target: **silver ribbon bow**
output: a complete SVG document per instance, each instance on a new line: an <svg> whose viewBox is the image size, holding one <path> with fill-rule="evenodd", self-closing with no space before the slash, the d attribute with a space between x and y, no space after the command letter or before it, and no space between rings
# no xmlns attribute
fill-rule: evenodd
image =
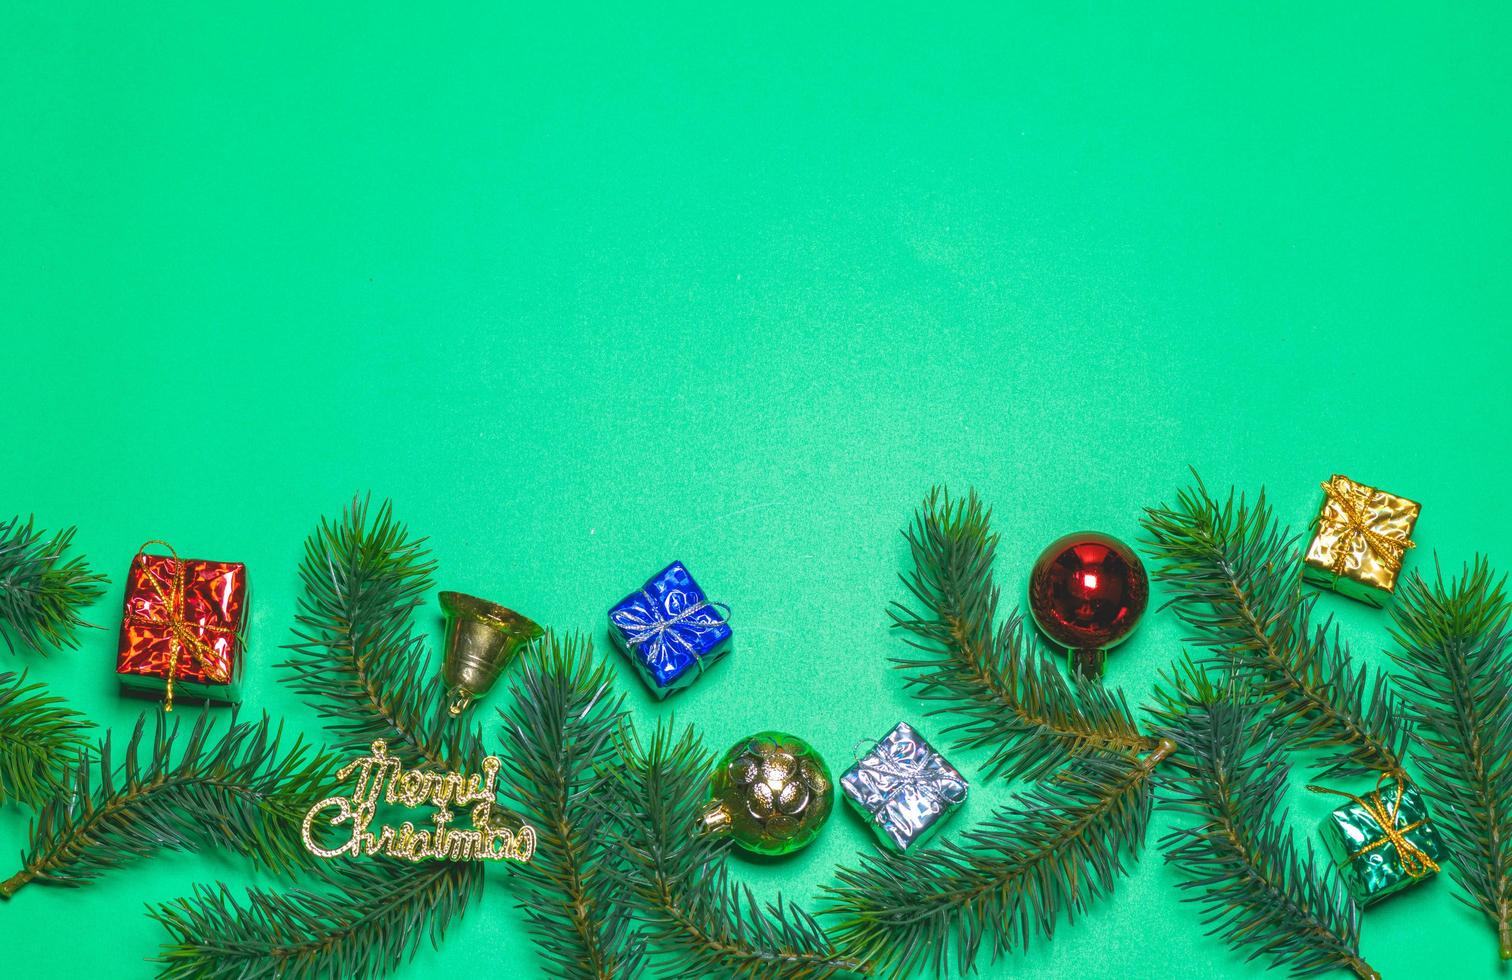
<svg viewBox="0 0 1512 980"><path fill-rule="evenodd" d="M964 780L940 766L941 757L926 744L907 737L899 737L872 743L872 748L859 759L865 771L891 778L874 781L883 796L879 809L883 809L909 788L951 803L963 796L966 788Z"/></svg>
<svg viewBox="0 0 1512 980"><path fill-rule="evenodd" d="M692 657L697 668L702 670L702 660L693 645L691 638L728 623L729 607L722 603L711 603L706 598L690 604L687 594L677 589L669 590L663 601L659 601L644 587L639 594L645 598L644 607L637 603L616 610L610 615L613 621L625 634L626 643L637 648L644 644L643 653L650 666L667 668L669 659L677 650Z"/></svg>

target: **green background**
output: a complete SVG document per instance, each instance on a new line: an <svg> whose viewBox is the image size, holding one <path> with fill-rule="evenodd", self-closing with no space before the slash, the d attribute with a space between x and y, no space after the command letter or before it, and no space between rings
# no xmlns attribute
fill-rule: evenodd
<svg viewBox="0 0 1512 980"><path fill-rule="evenodd" d="M1002 587L1017 602L1030 561L1050 538L1085 525L1132 538L1141 508L1170 497L1195 465L1214 486L1268 487L1284 520L1305 524L1336 470L1424 502L1411 569L1512 554L1507 510L1512 223L1508 9L1500 5L1373 4L1337 11L1295 2L1217 13L1208 4L984 10L789 7L508 10L504 4L71 4L22 0L0 10L1 510L80 527L79 545L114 581L80 650L14 658L105 725L129 726L143 705L119 696L112 671L123 571L141 540L166 537L185 555L247 562L255 592L246 705L318 734L317 718L279 683L304 535L358 491L387 496L442 560L441 584L499 599L557 627L591 630L601 648L606 607L675 556L735 610L737 653L685 695L657 706L616 660L638 715L696 722L714 748L767 726L804 734L840 769L857 741L906 718L938 736L886 662L904 649L884 620L905 557L898 532L929 485L976 486L996 508ZM140 911L201 881L254 882L238 859L210 853L152 857L81 891L29 887L0 910L0 942L10 974L145 976L161 932ZM1054 938L982 970L989 976L1188 978L1258 973L1204 932L1153 849L1109 897ZM1386 976L1500 976L1492 936L1444 877L1368 912L1362 949ZM437 952L426 948L401 975L538 975L502 873ZM736 866L759 893L811 901L837 865L874 845L859 820L840 812L814 847L778 864ZM1173 616L1154 613L1108 668L1136 703L1182 645ZM1326 597L1360 658L1377 662L1388 639L1382 613ZM958 832L1007 797L1006 787L977 780ZM28 814L0 810L0 850L22 847ZM1298 791L1294 823L1307 836L1330 802ZM975 779L980 753L949 753Z"/></svg>

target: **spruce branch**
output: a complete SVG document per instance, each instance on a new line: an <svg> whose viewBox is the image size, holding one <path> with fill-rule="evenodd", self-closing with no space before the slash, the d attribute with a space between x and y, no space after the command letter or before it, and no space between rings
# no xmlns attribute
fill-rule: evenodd
<svg viewBox="0 0 1512 980"><path fill-rule="evenodd" d="M36 530L32 518L23 524L19 516L0 524L0 638L13 653L18 645L43 653L54 647L76 647L78 628L87 626L78 611L102 597L107 578L91 572L83 555L63 560L64 553L70 548L77 529L69 527L47 538L44 532Z"/></svg>
<svg viewBox="0 0 1512 980"><path fill-rule="evenodd" d="M478 726L453 722L445 709L445 689L433 679L424 637L413 632L413 611L432 587L435 568L422 539L413 539L395 518L387 500L371 515L369 500L354 500L337 522L324 519L307 542L300 572L303 588L288 667L292 673L292 686L317 710L344 749L364 754L375 739L387 739L390 752L408 765L428 764L441 769L482 754Z"/></svg>
<svg viewBox="0 0 1512 980"><path fill-rule="evenodd" d="M707 798L711 758L691 728L676 737L668 726L660 728L644 743L627 728L619 744L623 765L609 772L614 777L606 804L620 827L613 843L624 849L627 861L621 875L630 903L647 929L650 942L677 964L670 976L703 976L805 980L870 972L869 963L841 953L810 914L783 899L761 906L749 889L729 880L725 863L729 840L697 834L698 817Z"/></svg>
<svg viewBox="0 0 1512 980"><path fill-rule="evenodd" d="M179 724L158 711L149 744L146 738L146 715L139 719L118 767L114 763L110 732L106 734L96 755L84 758L64 777L65 785L38 813L21 870L0 886L0 897L8 898L30 881L72 886L84 884L120 865L163 848L174 850L230 848L276 870L291 871L308 860L298 834L304 813L332 784L334 759L312 751L299 739L285 749L280 725L276 730L265 716L254 725L238 722L234 713L227 729L217 737L209 713L202 713L187 736L181 736Z"/></svg>
<svg viewBox="0 0 1512 980"><path fill-rule="evenodd" d="M926 497L906 535L914 568L902 578L917 606L895 603L890 613L895 627L909 633L908 641L920 654L894 662L908 673L907 685L919 699L937 704L930 713L954 713L964 719L950 728L958 746L990 748L989 770L1008 776L1036 778L1076 758L1094 753L1131 755L1155 749L1155 742L1139 732L1121 693L1094 683L1077 683L1074 693L1051 659L1036 648L1017 611L998 624L999 592L993 577L993 561L998 538L990 529L990 513L973 490L964 501L936 488Z"/></svg>
<svg viewBox="0 0 1512 980"><path fill-rule="evenodd" d="M413 632L413 613L431 587L435 566L423 544L395 520L387 501L371 513L369 500L354 500L338 521L323 520L308 540L300 574L303 588L288 667L293 687L317 710L344 750L365 755L375 739L386 739L391 754L411 768L468 768L484 753L478 725L450 720L443 686L433 678L423 637ZM197 887L193 895L150 910L170 933L159 960L169 977L374 977L396 968L413 955L423 935L437 945L449 925L481 891L483 873L476 861L423 864L369 859L340 865L325 874L327 887L278 893L254 889L240 905L225 888Z"/></svg>
<svg viewBox="0 0 1512 980"><path fill-rule="evenodd" d="M1399 648L1390 654L1403 673L1398 678L1417 737L1428 751L1417 754L1423 791L1435 803L1434 815L1455 845L1454 877L1470 898L1467 903L1488 917L1496 931L1502 960L1512 959L1512 641L1508 631L1509 605L1502 579L1496 579L1486 561L1479 559L1447 586L1441 572L1431 584L1415 573L1402 586L1393 613L1393 634Z"/></svg>
<svg viewBox="0 0 1512 980"><path fill-rule="evenodd" d="M425 935L438 945L452 919L460 918L469 902L481 893L483 870L478 862L436 862L413 864L389 859L344 863L328 875L326 890L298 889L282 894L251 888L241 904L225 886L196 886L192 896L149 907L149 915L163 925L170 936L157 959L160 976L174 980L237 980L341 977L359 980L381 976L412 958Z"/></svg>
<svg viewBox="0 0 1512 980"><path fill-rule="evenodd" d="M1270 727L1259 704L1242 704L1189 669L1194 684L1181 683L1160 695L1161 708L1155 710L1161 734L1180 741L1184 751L1176 777L1163 784L1162 806L1195 818L1197 823L1174 830L1159 841L1168 861L1190 876L1178 887L1199 892L1184 899L1202 906L1204 922L1234 950L1249 950L1249 959L1269 957L1272 967L1285 967L1298 977L1344 968L1367 980L1379 980L1379 975L1359 954L1359 910L1333 875L1326 873L1308 844L1300 850L1286 828L1280 801L1288 779L1281 736L1260 734Z"/></svg>
<svg viewBox="0 0 1512 980"><path fill-rule="evenodd" d="M50 694L41 683L26 685L24 674L18 678L14 673L0 673L0 803L11 797L31 807L39 807L63 787L62 770L88 748L83 733L93 725L79 713L67 707L63 699Z"/></svg>
<svg viewBox="0 0 1512 980"><path fill-rule="evenodd" d="M1063 914L1069 921L1112 888L1126 861L1142 848L1150 815L1154 772L1177 746L1165 740L1143 759L1096 755L1083 758L1025 792L978 827L961 835L961 843L950 842L915 853L866 855L859 867L841 869L824 913L840 919L835 934L842 949L900 978L928 966L938 976L952 968L964 974L973 970L985 944L990 943L993 959L1027 945L1035 932L1049 939Z"/></svg>
<svg viewBox="0 0 1512 980"><path fill-rule="evenodd" d="M591 644L585 637L562 637L548 631L513 686L513 705L503 716L503 754L508 761L505 792L539 837L533 860L514 869L523 891L522 905L546 968L554 977L607 979L636 977L644 970L643 940L630 929L631 918L614 873L623 871L621 855L608 844L614 815L602 802L608 788L608 770L618 767L616 736L626 720L622 697L613 696L611 674L603 662L594 660Z"/></svg>
<svg viewBox="0 0 1512 980"><path fill-rule="evenodd" d="M1383 673L1370 682L1363 668L1351 665L1348 650L1328 621L1312 623L1313 597L1302 594L1298 538L1276 522L1262 492L1252 506L1232 491L1224 503L1216 501L1198 478L1192 488L1178 492L1175 505L1148 509L1142 522L1148 551L1157 562L1156 578L1173 591L1167 603L1192 630L1189 641L1211 652L1211 661L1238 677L1251 697L1270 704L1272 723L1285 728L1294 747L1322 750L1320 765L1329 775L1388 774L1406 779L1403 763L1409 736L1399 701Z"/></svg>

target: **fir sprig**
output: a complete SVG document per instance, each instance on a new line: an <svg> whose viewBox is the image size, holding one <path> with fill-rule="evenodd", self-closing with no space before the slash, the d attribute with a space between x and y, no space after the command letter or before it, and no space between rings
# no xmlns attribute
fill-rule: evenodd
<svg viewBox="0 0 1512 980"><path fill-rule="evenodd" d="M1278 525L1262 492L1253 505L1232 493L1220 504L1198 479L1194 487L1178 493L1175 505L1148 509L1142 522L1150 554L1159 562L1155 575L1173 592L1168 604L1192 630L1189 641L1211 652L1211 661L1234 673L1252 696L1271 705L1271 722L1285 728L1292 746L1321 750L1324 770L1333 776L1384 773L1405 778L1403 763L1410 731L1403 722L1400 702L1381 673L1370 683L1363 668L1351 665L1348 649L1327 622L1312 622L1313 597L1302 594L1298 537Z"/></svg>
<svg viewBox="0 0 1512 980"><path fill-rule="evenodd" d="M1334 877L1325 873L1308 845L1300 850L1284 826L1286 818L1280 802L1288 776L1280 735L1266 732L1265 713L1255 704L1240 704L1199 680L1204 688L1163 692L1159 731L1183 745L1178 776L1163 784L1162 805L1196 818L1196 824L1174 830L1159 842L1169 861L1189 876L1179 887L1199 892L1185 900L1201 905L1205 922L1235 950L1248 950L1250 959L1263 957L1301 977L1344 967L1364 979L1379 980L1379 975L1359 955L1359 910Z"/></svg>
<svg viewBox="0 0 1512 980"><path fill-rule="evenodd" d="M78 612L102 596L107 578L91 572L83 555L63 560L64 553L70 548L76 529L71 526L49 537L36 529L31 518L23 524L19 516L0 524L0 638L13 653L18 645L43 653L53 647L76 647L78 629L87 625Z"/></svg>
<svg viewBox="0 0 1512 980"><path fill-rule="evenodd" d="M1156 743L1139 732L1121 693L1098 684L1079 683L1074 693L1050 658L1036 649L1017 612L998 623L999 592L993 577L993 561L998 538L990 529L990 514L973 490L964 501L937 489L926 498L906 534L914 568L902 578L918 607L897 603L890 611L895 626L909 634L908 641L920 654L894 662L909 673L907 685L918 698L938 704L931 713L951 712L964 719L949 729L959 746L990 748L988 769L1011 777L1037 777L1075 758L1095 753L1133 754L1153 749Z"/></svg>
<svg viewBox="0 0 1512 980"><path fill-rule="evenodd" d="M608 843L615 814L602 804L617 760L616 736L626 721L622 698L611 693L612 674L602 662L594 660L591 644L584 638L559 636L549 631L523 666L520 680L512 686L512 707L503 716L503 754L508 761L505 791L528 823L536 828L539 841L532 861L515 866L515 877L523 887L523 906L545 967L554 977L607 979L637 977L644 969L643 941L634 931L615 874L623 871L621 853Z"/></svg>
<svg viewBox="0 0 1512 980"><path fill-rule="evenodd" d="M160 976L174 980L252 980L265 977L286 980L333 977L367 980L397 968L414 955L424 937L438 944L450 922L461 917L470 899L481 892L482 868L478 862L406 863L387 858L343 864L329 874L327 890L296 889L283 894L252 888L243 904L224 886L196 886L192 896L149 908L149 912L170 934L158 958Z"/></svg>
<svg viewBox="0 0 1512 980"><path fill-rule="evenodd" d="M447 710L444 688L434 676L423 637L413 631L413 613L431 587L435 566L421 539L411 538L386 501L372 514L367 500L355 500L337 523L324 519L308 541L300 575L304 586L289 662L294 686L319 713L344 749L366 755L373 740L387 740L391 754L412 767L469 768L482 754L481 730L475 723L453 721ZM281 894L253 889L241 905L224 889L198 888L193 896L160 906L153 914L171 933L160 958L164 974L172 977L379 976L412 957L423 935L438 943L449 923L482 893L483 871L475 861L418 866L389 860L338 865L329 875L328 890L299 889ZM217 933L215 923L231 920L238 926Z"/></svg>
<svg viewBox="0 0 1512 980"><path fill-rule="evenodd" d="M1061 917L1072 918L1113 887L1126 862L1142 848L1151 809L1152 778L1157 766L1175 750L1175 744L1163 741L1143 759L1100 755L1084 757L1020 795L1014 804L999 810L981 825L953 841L915 853L867 855L858 868L841 868L826 913L840 919L835 934L841 948L900 978L927 966L939 975L951 968L970 973L987 945L995 958L1026 945L1036 933L1049 939Z"/></svg>
<svg viewBox="0 0 1512 980"><path fill-rule="evenodd" d="M24 674L18 678L14 673L0 673L0 803L11 797L31 807L40 807L63 786L61 772L88 747L84 734L93 725L83 715L67 707L63 699L49 694L41 683L26 684Z"/></svg>
<svg viewBox="0 0 1512 980"><path fill-rule="evenodd" d="M324 519L306 543L300 574L304 589L299 606L291 657L285 664L293 673L292 686L318 711L343 748L364 754L375 739L387 739L390 753L410 765L426 763L443 769L481 754L481 736L476 726L449 722L444 687L434 680L424 638L413 631L413 612L433 586L434 563L422 539L411 538L405 526L395 520L387 500L372 514L368 500L355 500L337 523Z"/></svg>
<svg viewBox="0 0 1512 980"><path fill-rule="evenodd" d="M1423 791L1434 801L1434 816L1454 843L1453 875L1469 896L1469 903L1489 918L1497 934L1502 959L1512 959L1512 641L1508 631L1509 605L1502 580L1496 579L1485 560L1480 560L1447 586L1440 574L1431 584L1415 573L1402 585L1393 612L1395 637L1400 648L1391 654L1403 673L1398 678L1417 737L1427 750L1417 756Z"/></svg>
<svg viewBox="0 0 1512 980"><path fill-rule="evenodd" d="M280 726L275 729L266 717L253 724L238 722L234 714L227 729L217 736L209 714L203 712L185 737L179 724L158 711L149 741L146 715L140 717L117 767L108 731L97 753L83 759L64 779L65 785L37 814L22 869L0 886L0 897L9 897L30 881L74 886L83 884L120 865L159 849L229 848L277 870L290 871L308 860L299 835L303 813L330 788L335 760L311 750L300 739L285 747Z"/></svg>
<svg viewBox="0 0 1512 980"><path fill-rule="evenodd" d="M614 843L623 848L628 859L622 875L628 898L648 932L651 943L676 965L667 976L703 976L805 980L869 972L868 963L841 953L810 914L783 899L761 906L749 889L730 881L724 864L729 840L698 834L696 825L707 794L711 758L691 728L676 736L670 727L660 727L644 742L628 730L621 744L622 766L612 771L614 788L606 803L620 827Z"/></svg>

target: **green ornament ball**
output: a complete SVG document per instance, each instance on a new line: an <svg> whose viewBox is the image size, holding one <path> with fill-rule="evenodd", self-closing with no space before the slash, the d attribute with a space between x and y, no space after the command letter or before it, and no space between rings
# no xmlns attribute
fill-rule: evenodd
<svg viewBox="0 0 1512 980"><path fill-rule="evenodd" d="M721 759L710 780L710 798L701 821L705 832L729 834L736 845L749 852L769 856L788 854L805 846L816 838L833 810L834 782L823 758L803 739L781 731L763 731L739 740Z"/></svg>

